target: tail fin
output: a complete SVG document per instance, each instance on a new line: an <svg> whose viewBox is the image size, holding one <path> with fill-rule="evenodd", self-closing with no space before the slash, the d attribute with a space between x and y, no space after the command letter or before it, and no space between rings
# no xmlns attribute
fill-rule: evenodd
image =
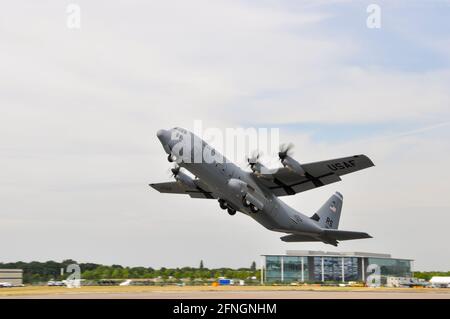
<svg viewBox="0 0 450 319"><path fill-rule="evenodd" d="M317 222L322 228L331 229L337 229L339 224L340 217L343 203L343 196L338 192L334 193L328 200L311 218Z"/></svg>

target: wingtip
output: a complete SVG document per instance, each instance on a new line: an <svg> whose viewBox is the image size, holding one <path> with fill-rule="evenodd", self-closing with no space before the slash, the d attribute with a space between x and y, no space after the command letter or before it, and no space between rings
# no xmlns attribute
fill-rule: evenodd
<svg viewBox="0 0 450 319"><path fill-rule="evenodd" d="M362 233L366 236L362 238L365 238L370 239L368 238L373 238L371 235L367 233Z"/></svg>
<svg viewBox="0 0 450 319"><path fill-rule="evenodd" d="M364 154L360 154L362 155L358 155L363 157L368 161L369 167L375 166L375 165L371 159L366 155Z"/></svg>

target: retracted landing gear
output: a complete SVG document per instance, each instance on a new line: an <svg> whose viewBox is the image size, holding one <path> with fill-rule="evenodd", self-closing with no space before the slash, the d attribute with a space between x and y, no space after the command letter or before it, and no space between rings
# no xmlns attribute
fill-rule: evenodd
<svg viewBox="0 0 450 319"><path fill-rule="evenodd" d="M242 202L244 207L248 207L247 208L251 206L251 203L244 197L243 196Z"/></svg>
<svg viewBox="0 0 450 319"><path fill-rule="evenodd" d="M259 210L256 206L251 203L244 197L243 196L242 202L244 207L249 208L252 213L257 213Z"/></svg>
<svg viewBox="0 0 450 319"><path fill-rule="evenodd" d="M258 208L252 204L250 204L250 209L252 213L257 213L259 212L259 208Z"/></svg>

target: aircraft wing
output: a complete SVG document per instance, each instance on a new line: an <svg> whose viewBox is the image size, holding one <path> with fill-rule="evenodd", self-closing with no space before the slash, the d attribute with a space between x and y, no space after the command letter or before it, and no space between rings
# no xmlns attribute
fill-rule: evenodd
<svg viewBox="0 0 450 319"><path fill-rule="evenodd" d="M353 156L315 162L309 163L301 165L305 172L305 176L300 175L285 167L280 168L274 174L262 174L250 173L254 176L254 180L271 190L277 196L281 196L292 195L339 181L341 180L340 176L351 173L374 166L373 162L365 155L357 155Z"/></svg>
<svg viewBox="0 0 450 319"><path fill-rule="evenodd" d="M153 188L162 193L183 194L187 194L193 198L198 198L215 199L216 197L209 191L203 186L197 186L197 188L190 188L179 182L163 182L165 183L160 183L148 184Z"/></svg>

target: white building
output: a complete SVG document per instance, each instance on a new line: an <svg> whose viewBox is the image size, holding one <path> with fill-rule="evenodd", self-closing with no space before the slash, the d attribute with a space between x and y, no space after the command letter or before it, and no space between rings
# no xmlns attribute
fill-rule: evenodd
<svg viewBox="0 0 450 319"><path fill-rule="evenodd" d="M18 285L22 285L23 281L23 270L21 269L0 269L0 282L4 282L12 284L14 286Z"/></svg>

